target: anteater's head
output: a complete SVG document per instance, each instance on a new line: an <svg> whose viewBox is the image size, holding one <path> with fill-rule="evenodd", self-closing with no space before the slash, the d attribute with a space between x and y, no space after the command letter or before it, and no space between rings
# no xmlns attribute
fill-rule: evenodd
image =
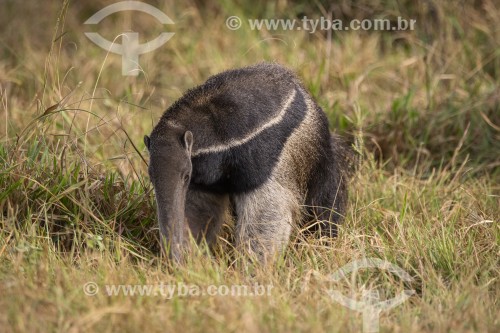
<svg viewBox="0 0 500 333"><path fill-rule="evenodd" d="M160 238L162 243L162 247L170 257L176 260L181 260L183 244L188 241L186 236L187 226L185 222L185 208L186 196L192 173L191 153L193 144L193 136L192 132L176 128L169 128L168 131L162 131L160 136L155 129L150 137L144 136L144 142L150 154L150 159L148 171L149 175L154 187L157 204L160 234Z"/></svg>

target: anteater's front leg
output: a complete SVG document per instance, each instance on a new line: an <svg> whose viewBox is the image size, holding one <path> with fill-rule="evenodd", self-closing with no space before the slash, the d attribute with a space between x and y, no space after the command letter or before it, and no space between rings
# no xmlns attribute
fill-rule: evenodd
<svg viewBox="0 0 500 333"><path fill-rule="evenodd" d="M217 235L228 213L229 205L229 197L226 195L204 192L190 189L187 193L186 200L186 207L185 212L191 234L197 241L199 243L205 239L208 245L213 245L217 239Z"/></svg>
<svg viewBox="0 0 500 333"><path fill-rule="evenodd" d="M244 252L255 256L263 263L267 262L273 259L275 255L287 245L294 222L298 215L299 211L299 206L292 192L287 189L274 180L270 179L255 190L234 196L235 211L237 216L236 235L237 247Z"/></svg>

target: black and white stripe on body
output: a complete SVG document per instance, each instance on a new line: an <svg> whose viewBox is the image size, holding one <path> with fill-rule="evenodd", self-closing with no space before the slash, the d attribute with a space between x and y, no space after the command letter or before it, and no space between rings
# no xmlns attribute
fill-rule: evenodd
<svg viewBox="0 0 500 333"><path fill-rule="evenodd" d="M222 73L211 78L203 85L189 91L178 101L168 109L151 135L153 141L157 131L160 136L172 126L180 126L192 132L194 138L192 158L193 168L191 187L210 191L228 193L239 193L254 189L263 183L270 175L284 145L291 132L298 126L305 116L306 108L304 97L296 80L289 72L278 66L269 64L264 64L253 67Z"/></svg>
<svg viewBox="0 0 500 333"><path fill-rule="evenodd" d="M189 91L168 109L154 129L148 142L151 154L151 163L157 165L149 169L161 169L154 152L162 142L172 142L171 137L176 135L180 146L182 133L191 132L193 137L190 152L192 167L188 196L196 191L231 196L236 206L238 238L240 243L249 243L252 250L261 253L280 247L288 239L292 224L299 222L304 206L323 208L309 212L316 215L334 207L337 196L339 204L345 202L346 188L341 186L338 176L342 174L343 164L334 154L326 117L297 79L290 71L278 65L264 63L215 75L204 84ZM190 211L189 200L185 208L188 216L197 216ZM342 214L344 204L335 206ZM337 222L338 214L331 219ZM159 186L155 186L155 192L159 192Z"/></svg>

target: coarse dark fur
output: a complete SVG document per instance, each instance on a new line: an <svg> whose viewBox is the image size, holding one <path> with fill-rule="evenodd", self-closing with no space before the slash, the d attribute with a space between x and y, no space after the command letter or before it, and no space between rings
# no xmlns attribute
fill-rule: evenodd
<svg viewBox="0 0 500 333"><path fill-rule="evenodd" d="M224 72L211 77L203 84L187 92L166 111L152 132L145 140L151 155L150 172L157 196L165 197L158 204L164 219L159 221L162 233L169 241L182 239L183 232L174 233L166 216L174 209L185 209L191 231L198 238L201 229L213 239L214 231L208 232L206 222L192 222L198 215L208 217L215 207L214 202L221 199L226 206L230 200L236 205L237 223L251 225L257 219L256 226L249 229L240 224L240 241L250 243L250 249L260 254L288 240L290 223L306 223L310 216L320 221L321 233L331 238L336 235L336 224L340 222L345 210L348 195L347 184L352 153L349 147L338 137L330 134L326 116L293 73L280 65L269 63L262 63L256 65ZM178 173L189 174L187 189L176 191L187 196L183 207L174 207L179 200L170 197L165 192L180 188L178 184L164 185L179 178ZM186 157L191 160L191 172L168 169L173 160L182 160ZM195 202L191 197L203 197L203 192L205 197L212 195L206 202ZM266 207L266 194L268 203L273 200L278 207ZM212 220L220 219L220 212L213 216ZM278 233L280 239L274 240L272 233ZM256 245L260 241L253 238L263 238L263 245ZM215 222L214 229L220 228L220 222ZM282 201L271 198L282 196ZM288 229L281 233L278 228ZM259 191L263 193L261 202Z"/></svg>

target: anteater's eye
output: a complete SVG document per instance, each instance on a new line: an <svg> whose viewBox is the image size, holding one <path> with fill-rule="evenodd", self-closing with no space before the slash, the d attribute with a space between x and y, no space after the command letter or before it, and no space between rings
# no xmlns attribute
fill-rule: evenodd
<svg viewBox="0 0 500 333"><path fill-rule="evenodd" d="M188 182L190 178L188 174L184 175L183 178L184 182Z"/></svg>

